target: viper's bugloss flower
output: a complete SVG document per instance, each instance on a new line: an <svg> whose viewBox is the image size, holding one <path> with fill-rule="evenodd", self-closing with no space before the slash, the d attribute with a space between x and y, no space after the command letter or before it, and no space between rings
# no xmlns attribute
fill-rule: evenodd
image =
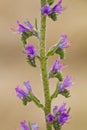
<svg viewBox="0 0 87 130"><path fill-rule="evenodd" d="M59 113L63 113L67 111L65 110L67 110L65 106L66 106L66 103L63 103L60 107L56 106L55 106L53 110L54 115L58 115Z"/></svg>
<svg viewBox="0 0 87 130"><path fill-rule="evenodd" d="M36 123L32 123L32 130L38 130L39 128L39 127Z"/></svg>
<svg viewBox="0 0 87 130"><path fill-rule="evenodd" d="M65 34L63 35L61 35L61 41L58 47L58 48L62 49L67 48L70 44L71 43L67 41L67 35Z"/></svg>
<svg viewBox="0 0 87 130"><path fill-rule="evenodd" d="M66 103L64 103L59 107L58 112L59 113L63 113L67 111L66 107Z"/></svg>
<svg viewBox="0 0 87 130"><path fill-rule="evenodd" d="M46 16L52 13L52 9L51 9L50 5L46 4L48 5L43 6L41 9L42 15L43 13L45 17Z"/></svg>
<svg viewBox="0 0 87 130"><path fill-rule="evenodd" d="M64 8L62 6L62 0L59 0L61 1L57 1L59 2L51 8L49 4L43 6L41 9L42 14L44 14L44 16L50 15L51 14L55 12L57 14L61 14L62 10L64 10Z"/></svg>
<svg viewBox="0 0 87 130"><path fill-rule="evenodd" d="M63 69L64 65L60 62L60 59L59 59L55 61L51 69L51 72L54 73L58 72L59 70L59 72Z"/></svg>
<svg viewBox="0 0 87 130"><path fill-rule="evenodd" d="M16 94L17 92L17 97L21 99L26 98L28 96L29 92L32 92L32 89L30 84L28 80L27 82L24 82L24 90L22 90L19 86L15 88Z"/></svg>
<svg viewBox="0 0 87 130"><path fill-rule="evenodd" d="M20 123L21 125L21 130L30 130L30 129L26 121L25 120Z"/></svg>
<svg viewBox="0 0 87 130"><path fill-rule="evenodd" d="M25 53L28 54L26 55L32 59L34 58L37 53L37 51L33 45L26 45L25 49Z"/></svg>
<svg viewBox="0 0 87 130"><path fill-rule="evenodd" d="M19 130L30 130L30 127L25 120L20 123L21 125L21 129ZM38 130L39 126L35 123L32 123L31 125L31 129L34 130Z"/></svg>
<svg viewBox="0 0 87 130"><path fill-rule="evenodd" d="M66 103L63 103L60 107L56 106L53 108L53 114L49 113L46 117L46 118L48 122L48 123L52 123L56 122L58 124L62 126L62 124L63 126L65 122L69 119L69 115L67 111L68 111L66 107Z"/></svg>
<svg viewBox="0 0 87 130"><path fill-rule="evenodd" d="M66 89L74 84L72 81L70 76L66 76L66 78L62 81L64 82L60 83L59 88L59 92L62 92Z"/></svg>
<svg viewBox="0 0 87 130"><path fill-rule="evenodd" d="M52 12L56 12L57 14L61 14L62 10L64 10L64 8L62 6L62 0L58 1L58 3L52 8Z"/></svg>
<svg viewBox="0 0 87 130"><path fill-rule="evenodd" d="M63 124L66 123L66 122L69 118L69 114L65 113L63 113L58 117L58 121L61 125L65 125Z"/></svg>
<svg viewBox="0 0 87 130"><path fill-rule="evenodd" d="M17 21L17 23L18 27L16 28L11 28L13 31L18 33L21 34L24 32L28 31L31 32L34 30L34 26L28 21L25 21L23 25L21 22Z"/></svg>
<svg viewBox="0 0 87 130"><path fill-rule="evenodd" d="M53 113L52 115L51 113L47 115L46 118L48 122L48 123L52 123L54 119Z"/></svg>

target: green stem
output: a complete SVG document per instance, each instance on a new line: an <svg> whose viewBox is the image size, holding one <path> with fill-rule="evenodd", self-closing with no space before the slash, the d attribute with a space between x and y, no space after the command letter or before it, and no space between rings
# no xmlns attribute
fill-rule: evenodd
<svg viewBox="0 0 87 130"><path fill-rule="evenodd" d="M58 93L59 81L58 81L56 85L56 89L55 90L51 96L51 102L54 98L58 97Z"/></svg>
<svg viewBox="0 0 87 130"><path fill-rule="evenodd" d="M52 125L47 123L46 119L46 115L50 113L51 111L51 101L50 97L49 84L47 72L47 60L45 54L46 56L45 51L45 40L46 26L46 18L42 13L41 16L41 23L40 38L40 61L41 69L42 79L44 92L45 104L45 108L44 113L45 111L45 116L46 126L47 130L52 130ZM42 7L46 4L46 0L41 0L41 7Z"/></svg>
<svg viewBox="0 0 87 130"><path fill-rule="evenodd" d="M30 93L29 93L31 100L40 108L44 111L44 105L40 103L39 99L37 99L37 98L34 94Z"/></svg>

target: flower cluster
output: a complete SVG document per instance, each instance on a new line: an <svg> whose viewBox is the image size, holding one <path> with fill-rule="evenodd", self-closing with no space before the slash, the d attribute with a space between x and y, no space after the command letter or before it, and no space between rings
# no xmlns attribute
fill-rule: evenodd
<svg viewBox="0 0 87 130"><path fill-rule="evenodd" d="M72 81L70 76L66 76L64 80L63 80L61 84L60 82L59 89L59 93L63 92L65 90L69 87L73 85L74 83Z"/></svg>
<svg viewBox="0 0 87 130"><path fill-rule="evenodd" d="M68 35L64 34L60 36L62 37L61 38L60 43L58 47L58 48L62 49L67 48L70 44L71 43L67 41L67 36Z"/></svg>
<svg viewBox="0 0 87 130"><path fill-rule="evenodd" d="M17 32L21 34L22 33L28 31L32 32L33 30L34 32L34 27L29 21L25 21L24 24L26 25L24 25L18 21L17 22L18 25Z"/></svg>
<svg viewBox="0 0 87 130"><path fill-rule="evenodd" d="M64 65L65 64L61 63L60 59L57 59L52 66L52 67L49 73L49 78L55 78L55 77L59 79L61 82L62 80L62 72L61 72L64 67Z"/></svg>
<svg viewBox="0 0 87 130"><path fill-rule="evenodd" d="M60 59L59 59L55 61L51 69L51 73L55 74L55 73L59 72L63 69L64 65L60 62Z"/></svg>
<svg viewBox="0 0 87 130"><path fill-rule="evenodd" d="M28 124L26 124L28 123L24 120L20 122L21 126L21 129L19 130L38 130L39 128L39 127L36 123Z"/></svg>
<svg viewBox="0 0 87 130"><path fill-rule="evenodd" d="M23 34L25 32L33 32L35 29L33 25L28 21L25 21L23 25L21 22L17 21L17 23L18 27L16 28L12 28L13 32L18 32L16 33Z"/></svg>
<svg viewBox="0 0 87 130"><path fill-rule="evenodd" d="M55 12L58 14L62 14L61 13L64 8L62 6L62 0L60 0L58 3L51 8L49 4L46 5L41 8L41 12L46 16Z"/></svg>
<svg viewBox="0 0 87 130"><path fill-rule="evenodd" d="M69 119L70 115L69 116L68 111L65 106L67 105L64 103L60 106L61 107L55 106L53 110L53 114L49 113L46 117L46 118L48 122L49 123L53 123L55 129L55 123L59 125L59 127L65 124L68 119Z"/></svg>
<svg viewBox="0 0 87 130"><path fill-rule="evenodd" d="M18 33L21 35L21 39L23 43L24 47L27 43L27 39L31 37L32 36L34 36L38 38L39 36L39 34L37 30L29 21L25 21L23 25L21 22L17 21L17 26L18 24L17 28L11 28L13 32L17 32Z"/></svg>
<svg viewBox="0 0 87 130"><path fill-rule="evenodd" d="M58 3L51 8L49 4L44 5L41 9L42 14L45 16L47 16L47 15L53 19L55 22L56 18L55 19L56 15L57 14L61 14L61 13L64 9L62 6L62 0L59 0Z"/></svg>
<svg viewBox="0 0 87 130"><path fill-rule="evenodd" d="M27 60L30 65L34 67L36 67L36 57L38 57L37 52L37 51L33 45L28 45L28 43L25 47L24 53L27 55Z"/></svg>
<svg viewBox="0 0 87 130"><path fill-rule="evenodd" d="M18 85L15 89L16 93L17 93L17 97L21 99L25 105L26 105L28 101L31 101L31 99L29 95L29 93L32 93L32 88L29 82L29 81L25 82L24 83L24 89L21 89Z"/></svg>
<svg viewBox="0 0 87 130"><path fill-rule="evenodd" d="M25 48L25 52L28 58L29 57L31 59L35 58L35 57L37 53L37 51L33 45L26 45Z"/></svg>

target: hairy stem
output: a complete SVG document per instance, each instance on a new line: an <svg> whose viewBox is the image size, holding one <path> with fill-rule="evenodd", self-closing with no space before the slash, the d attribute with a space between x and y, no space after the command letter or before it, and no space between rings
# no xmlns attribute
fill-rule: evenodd
<svg viewBox="0 0 87 130"><path fill-rule="evenodd" d="M49 88L49 84L47 72L47 60L45 54L46 56L45 51L45 40L46 26L46 15L45 17L42 13L41 16L41 22L40 37L40 59L41 69L42 79L44 92L45 104L45 108L44 112L45 112L45 117L46 117L46 115L50 113L51 111L51 102ZM47 130L52 130L52 128L51 124L48 124L45 118L46 124L46 126ZM42 7L46 4L46 0L41 0L41 7Z"/></svg>

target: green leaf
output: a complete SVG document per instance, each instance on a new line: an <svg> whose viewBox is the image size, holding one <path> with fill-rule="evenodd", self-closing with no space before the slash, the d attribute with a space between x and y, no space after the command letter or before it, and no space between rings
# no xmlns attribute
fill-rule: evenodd
<svg viewBox="0 0 87 130"><path fill-rule="evenodd" d="M57 20L57 14L54 12L48 15L53 21L55 21Z"/></svg>
<svg viewBox="0 0 87 130"><path fill-rule="evenodd" d="M66 89L63 91L58 93L60 94L67 98L71 97L70 96L70 91Z"/></svg>
<svg viewBox="0 0 87 130"><path fill-rule="evenodd" d="M50 49L46 55L48 57L54 55L57 49L58 49L58 45L53 46L51 49Z"/></svg>
<svg viewBox="0 0 87 130"><path fill-rule="evenodd" d="M54 121L53 124L54 129L57 130L61 130L61 125L57 122L59 121Z"/></svg>
<svg viewBox="0 0 87 130"><path fill-rule="evenodd" d="M37 31L35 30L31 31L27 31L22 33L21 36L21 41L23 42L24 48L27 43L27 39L32 36L34 36L38 38L39 38L39 35Z"/></svg>
<svg viewBox="0 0 87 130"><path fill-rule="evenodd" d="M31 66L36 67L35 56L32 60L29 56L27 59L27 61Z"/></svg>
<svg viewBox="0 0 87 130"><path fill-rule="evenodd" d="M58 48L58 47L61 42L61 40L56 44L48 51L46 55L48 59L48 57L54 55L55 54L59 54L61 59L64 59L65 57L65 50L60 48Z"/></svg>
<svg viewBox="0 0 87 130"><path fill-rule="evenodd" d="M57 72L55 75L55 77L59 79L59 81L63 81L63 77L61 72Z"/></svg>
<svg viewBox="0 0 87 130"><path fill-rule="evenodd" d="M47 2L50 6L51 5L54 3L54 0L47 0Z"/></svg>
<svg viewBox="0 0 87 130"><path fill-rule="evenodd" d="M33 35L33 33L29 31L25 31L27 32L23 32L21 35L21 39L25 47L26 43L27 44L26 40Z"/></svg>
<svg viewBox="0 0 87 130"><path fill-rule="evenodd" d="M59 49L56 50L56 54L59 54L61 59L64 59L65 57L65 53L64 49L57 48Z"/></svg>
<svg viewBox="0 0 87 130"><path fill-rule="evenodd" d="M32 35L39 39L39 32L38 34L37 30L34 30L32 33L34 34Z"/></svg>
<svg viewBox="0 0 87 130"><path fill-rule="evenodd" d="M24 105L27 105L27 103L32 101L30 97L26 97L22 99Z"/></svg>
<svg viewBox="0 0 87 130"><path fill-rule="evenodd" d="M49 75L49 78L56 78L60 81L63 81L63 77L61 72L52 73L50 71Z"/></svg>

